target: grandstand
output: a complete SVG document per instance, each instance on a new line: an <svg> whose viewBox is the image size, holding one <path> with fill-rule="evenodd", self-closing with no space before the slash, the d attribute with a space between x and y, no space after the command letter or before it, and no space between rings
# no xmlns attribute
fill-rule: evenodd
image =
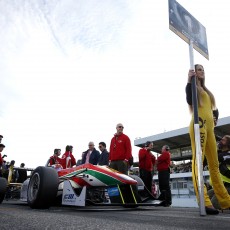
<svg viewBox="0 0 230 230"><path fill-rule="evenodd" d="M188 127L184 127L186 128L182 128L162 133L142 138L137 139L134 141L134 145L139 147L143 147L147 140L148 141L152 141L154 144L153 151L157 153L160 153L163 145L169 145L171 154L171 160L174 161L179 161L188 160L192 158L191 146L190 142L189 131ZM230 133L230 116L227 117L221 118L220 118L216 127L215 128L215 133L217 141L223 136L225 135L229 135Z"/></svg>

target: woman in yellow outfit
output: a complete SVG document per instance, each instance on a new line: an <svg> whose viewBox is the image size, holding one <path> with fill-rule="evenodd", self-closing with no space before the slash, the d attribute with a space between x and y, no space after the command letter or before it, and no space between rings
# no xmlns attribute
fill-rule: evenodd
<svg viewBox="0 0 230 230"><path fill-rule="evenodd" d="M202 65L195 65L195 70L189 70L188 77L188 82L186 88L186 98L191 112L193 111L192 104L192 99L191 78L196 77L197 96L198 102L199 127L200 129L200 140L202 152L202 158L204 161L204 156L206 157L208 164L211 180L212 178L213 188L216 196L222 209L230 208L230 197L221 179L219 168L219 164L218 160L217 151L216 141L214 133L214 118L213 113L215 110L215 116L218 120L218 111L216 108L215 99L212 93L206 88L205 83L205 78L204 69ZM192 117L189 129L193 156L192 170L193 182L196 195L198 200L199 196L198 191L198 177L196 159L195 146L194 123L194 117ZM217 214L220 212L215 209L212 205L211 201L207 193L207 189L204 185L204 193L205 207L207 214Z"/></svg>

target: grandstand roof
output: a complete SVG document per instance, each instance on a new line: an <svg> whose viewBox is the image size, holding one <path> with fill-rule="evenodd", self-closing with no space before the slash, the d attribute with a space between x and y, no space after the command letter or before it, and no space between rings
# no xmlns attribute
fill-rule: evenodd
<svg viewBox="0 0 230 230"><path fill-rule="evenodd" d="M142 138L137 139L134 141L134 145L139 147L143 147L147 140L148 141L152 141L154 144L153 151L158 153L161 152L161 149L163 145L169 145L170 149L174 149L191 146L190 141L188 126L184 128L182 128L162 133ZM215 128L215 133L217 140L221 137L225 135L230 135L230 116L228 117L220 118L216 127Z"/></svg>

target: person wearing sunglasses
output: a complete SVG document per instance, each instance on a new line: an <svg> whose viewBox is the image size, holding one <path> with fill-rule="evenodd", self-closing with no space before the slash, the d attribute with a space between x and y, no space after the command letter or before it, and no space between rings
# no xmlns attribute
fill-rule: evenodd
<svg viewBox="0 0 230 230"><path fill-rule="evenodd" d="M123 133L124 126L120 123L118 123L116 127L117 132L115 133L113 138L111 140L110 146L110 150L109 159L110 163L109 167L114 169L122 173L127 174L128 174L129 163L132 158L132 149L130 140L128 136Z"/></svg>
<svg viewBox="0 0 230 230"><path fill-rule="evenodd" d="M109 163L109 152L107 151L105 142L100 142L99 144L99 148L101 152L99 160L98 165L108 165Z"/></svg>

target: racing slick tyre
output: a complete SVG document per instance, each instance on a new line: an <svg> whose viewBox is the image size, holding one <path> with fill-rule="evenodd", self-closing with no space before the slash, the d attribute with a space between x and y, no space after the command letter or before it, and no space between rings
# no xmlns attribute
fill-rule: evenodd
<svg viewBox="0 0 230 230"><path fill-rule="evenodd" d="M0 178L0 205L4 199L6 193L7 187L7 180L4 178Z"/></svg>
<svg viewBox="0 0 230 230"><path fill-rule="evenodd" d="M141 197L144 192L145 185L142 179L138 176L134 175L130 175L130 177L137 181L137 186L139 195L140 195Z"/></svg>
<svg viewBox="0 0 230 230"><path fill-rule="evenodd" d="M56 198L58 189L58 175L56 170L50 167L44 167L38 166L34 171L30 179L29 186L28 184L27 199L28 203L31 208L38 209L45 209L50 207L54 202Z"/></svg>
<svg viewBox="0 0 230 230"><path fill-rule="evenodd" d="M144 182L143 181L139 176L133 175L129 175L130 177L137 181L137 186L144 186Z"/></svg>

